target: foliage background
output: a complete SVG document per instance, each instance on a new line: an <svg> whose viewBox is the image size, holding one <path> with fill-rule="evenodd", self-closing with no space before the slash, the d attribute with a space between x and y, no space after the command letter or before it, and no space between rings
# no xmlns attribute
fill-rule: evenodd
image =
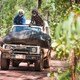
<svg viewBox="0 0 80 80"><path fill-rule="evenodd" d="M52 41L52 47L56 50L57 54L56 55L58 59L62 59L66 57L68 57L70 49L73 48L75 49L75 54L77 58L80 58L80 8L79 10L80 5L76 4L74 3L76 2L72 2L72 5L70 1L71 0L42 0L42 3L41 8L38 9L38 10L40 13L43 19L48 21L49 25L50 25L50 29ZM37 8L38 4L37 3L38 0L0 0L0 36L2 37L6 35L6 33L8 33L10 29L13 24L13 19L14 17L17 13L18 9L22 8L25 12L25 15L27 19L30 19L31 17L31 11L33 8ZM80 66L79 66L80 64L77 63L76 71L79 73L80 73ZM74 1L76 0L72 0Z"/></svg>

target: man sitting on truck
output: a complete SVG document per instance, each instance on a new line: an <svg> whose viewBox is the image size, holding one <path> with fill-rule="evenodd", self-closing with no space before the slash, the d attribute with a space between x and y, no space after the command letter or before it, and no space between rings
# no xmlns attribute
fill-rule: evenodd
<svg viewBox="0 0 80 80"><path fill-rule="evenodd" d="M24 12L21 8L18 12L18 14L19 15L15 16L14 21L14 25L17 25L16 30L17 32L22 30L23 28L24 27L20 25L25 25L26 23L26 19L24 15ZM18 27L18 25L19 25L19 26Z"/></svg>
<svg viewBox="0 0 80 80"><path fill-rule="evenodd" d="M44 31L44 22L36 9L33 9L32 11L31 24L32 25L38 26L42 26Z"/></svg>
<svg viewBox="0 0 80 80"><path fill-rule="evenodd" d="M26 19L24 15L24 12L21 8L18 12L18 14L19 15L15 16L14 21L14 25L25 25L26 21Z"/></svg>

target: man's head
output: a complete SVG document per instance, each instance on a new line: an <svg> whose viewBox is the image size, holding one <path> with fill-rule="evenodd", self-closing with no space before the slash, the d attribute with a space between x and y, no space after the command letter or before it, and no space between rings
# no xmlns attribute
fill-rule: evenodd
<svg viewBox="0 0 80 80"><path fill-rule="evenodd" d="M32 12L33 17L34 16L38 15L38 13L37 9L33 9Z"/></svg>
<svg viewBox="0 0 80 80"><path fill-rule="evenodd" d="M25 10L22 9L18 10L18 12L19 16L23 16L24 15L24 11Z"/></svg>

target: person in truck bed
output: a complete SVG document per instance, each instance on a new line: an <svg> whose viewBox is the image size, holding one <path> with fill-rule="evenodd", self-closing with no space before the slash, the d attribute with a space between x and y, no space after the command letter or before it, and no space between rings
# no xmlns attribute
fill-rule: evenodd
<svg viewBox="0 0 80 80"><path fill-rule="evenodd" d="M24 15L24 12L21 8L18 12L18 16L17 14L14 18L14 25L25 25L26 21L26 19Z"/></svg>
<svg viewBox="0 0 80 80"><path fill-rule="evenodd" d="M30 25L41 26L43 27L43 31L44 29L44 22L40 15L39 14L37 10L38 9L33 9L32 12L31 22Z"/></svg>

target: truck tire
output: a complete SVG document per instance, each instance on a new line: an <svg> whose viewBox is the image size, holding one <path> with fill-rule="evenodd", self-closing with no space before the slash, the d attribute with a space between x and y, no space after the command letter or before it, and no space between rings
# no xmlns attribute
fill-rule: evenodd
<svg viewBox="0 0 80 80"><path fill-rule="evenodd" d="M15 60L12 60L12 66L15 67L19 67L19 62Z"/></svg>
<svg viewBox="0 0 80 80"><path fill-rule="evenodd" d="M10 63L10 59L3 58L3 52L1 55L1 70L8 70L9 68Z"/></svg>
<svg viewBox="0 0 80 80"><path fill-rule="evenodd" d="M35 71L42 71L43 67L43 65L41 61L39 60L35 62Z"/></svg>
<svg viewBox="0 0 80 80"><path fill-rule="evenodd" d="M43 67L45 68L49 68L50 67L49 64L49 59L45 59L43 62Z"/></svg>

